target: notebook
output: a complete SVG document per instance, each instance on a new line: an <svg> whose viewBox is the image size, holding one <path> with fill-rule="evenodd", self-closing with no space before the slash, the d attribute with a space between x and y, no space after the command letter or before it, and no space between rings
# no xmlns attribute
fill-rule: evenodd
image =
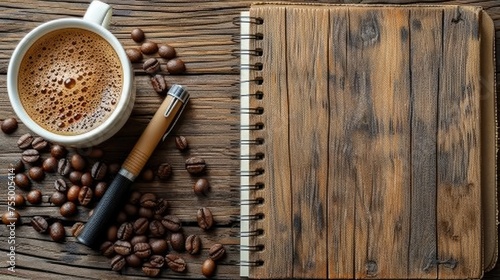
<svg viewBox="0 0 500 280"><path fill-rule="evenodd" d="M270 279L284 278L349 279L478 279L497 262L496 106L494 70L494 31L492 19L478 6L408 6L257 3L240 16L241 62L241 276Z"/></svg>

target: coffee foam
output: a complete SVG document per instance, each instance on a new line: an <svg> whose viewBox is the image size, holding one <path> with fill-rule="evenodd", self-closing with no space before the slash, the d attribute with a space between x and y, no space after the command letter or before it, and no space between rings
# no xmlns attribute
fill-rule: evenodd
<svg viewBox="0 0 500 280"><path fill-rule="evenodd" d="M37 124L54 133L65 135L78 135L89 131L99 126L110 116L119 100L122 90L122 67L118 56L110 44L98 35L84 29L70 28L49 33L38 40L30 47L21 64L18 79L18 89L22 105L28 114Z"/></svg>

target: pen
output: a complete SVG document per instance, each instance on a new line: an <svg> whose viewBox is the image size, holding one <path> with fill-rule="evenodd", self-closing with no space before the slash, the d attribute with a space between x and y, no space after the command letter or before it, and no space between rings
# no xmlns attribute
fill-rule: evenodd
<svg viewBox="0 0 500 280"><path fill-rule="evenodd" d="M186 105L189 99L189 94L181 85L173 85L159 108L124 162L118 173L99 202L89 220L84 226L83 230L77 237L78 241L90 247L94 247L101 237L103 232L116 217L124 201L129 193L131 184L139 174L151 155L153 151L160 141L165 139L172 129Z"/></svg>

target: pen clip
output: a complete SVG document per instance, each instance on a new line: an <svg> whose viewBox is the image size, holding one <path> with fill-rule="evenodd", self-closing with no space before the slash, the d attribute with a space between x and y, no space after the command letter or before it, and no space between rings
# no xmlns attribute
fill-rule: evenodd
<svg viewBox="0 0 500 280"><path fill-rule="evenodd" d="M166 140L165 139L175 126L180 116L184 110L187 104L189 99L189 95L185 89L178 85L173 85L171 89L169 90L168 95L171 95L174 99L174 101L170 103L166 110L165 111L164 116L167 117L171 114L178 102L182 102L182 106L174 118L174 120L165 133L162 138L162 141Z"/></svg>

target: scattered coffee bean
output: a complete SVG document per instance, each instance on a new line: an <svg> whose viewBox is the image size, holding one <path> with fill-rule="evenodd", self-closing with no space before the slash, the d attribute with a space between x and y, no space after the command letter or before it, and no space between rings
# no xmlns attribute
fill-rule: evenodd
<svg viewBox="0 0 500 280"><path fill-rule="evenodd" d="M72 236L76 237L80 234L84 227L84 224L81 222L77 222L72 226L71 230L72 234Z"/></svg>
<svg viewBox="0 0 500 280"><path fill-rule="evenodd" d="M170 244L175 251L179 252L183 252L185 248L185 241L184 234L181 232L175 232L170 235Z"/></svg>
<svg viewBox="0 0 500 280"><path fill-rule="evenodd" d="M164 227L171 232L178 232L181 228L182 224L180 220L177 216L173 215L165 215L161 221L161 222Z"/></svg>
<svg viewBox="0 0 500 280"><path fill-rule="evenodd" d="M90 150L85 155L89 157L90 158L95 159L99 159L103 157L104 155L104 151L102 149L94 147L95 148L90 148Z"/></svg>
<svg viewBox="0 0 500 280"><path fill-rule="evenodd" d="M50 152L53 157L57 159L60 159L66 156L67 152L66 148L60 145L56 144L51 147L51 151Z"/></svg>
<svg viewBox="0 0 500 280"><path fill-rule="evenodd" d="M125 257L126 262L129 267L141 267L142 263L142 261L140 257L139 257L135 254L131 254Z"/></svg>
<svg viewBox="0 0 500 280"><path fill-rule="evenodd" d="M85 167L86 163L84 158L79 154L73 154L70 159L70 163L73 169L74 170L78 171L82 171Z"/></svg>
<svg viewBox="0 0 500 280"><path fill-rule="evenodd" d="M100 181L104 179L106 175L107 171L107 166L105 163L98 161L99 162L95 162L93 166L92 165L91 174L93 179L96 180Z"/></svg>
<svg viewBox="0 0 500 280"><path fill-rule="evenodd" d="M29 203L33 204L37 204L41 203L42 199L42 194L40 190L36 189L37 190L32 190L27 194L26 198Z"/></svg>
<svg viewBox="0 0 500 280"><path fill-rule="evenodd" d="M37 162L39 160L40 156L39 152L37 150L33 149L28 149L22 152L22 160L27 163L33 164Z"/></svg>
<svg viewBox="0 0 500 280"><path fill-rule="evenodd" d="M153 90L157 93L162 95L166 94L167 90L168 90L167 85L167 83L164 76L160 74L157 74L150 78L150 79Z"/></svg>
<svg viewBox="0 0 500 280"><path fill-rule="evenodd" d="M134 245L133 250L134 254L143 259L148 258L151 254L151 248L149 243L143 242L145 243L138 243Z"/></svg>
<svg viewBox="0 0 500 280"><path fill-rule="evenodd" d="M159 198L157 201L157 203L154 209L154 215L156 215L163 216L166 211L167 210L169 205L167 200L163 198Z"/></svg>
<svg viewBox="0 0 500 280"><path fill-rule="evenodd" d="M29 188L31 186L31 182L27 175L23 173L17 173L14 178L14 183L20 188L25 190Z"/></svg>
<svg viewBox="0 0 500 280"><path fill-rule="evenodd" d="M213 216L211 212L208 208L204 207L201 208L197 210L197 220L199 227L205 230L207 230L211 228L213 224Z"/></svg>
<svg viewBox="0 0 500 280"><path fill-rule="evenodd" d="M151 277L157 277L160 273L160 268L154 267L151 263L147 262L143 264L142 269L142 270L146 276Z"/></svg>
<svg viewBox="0 0 500 280"><path fill-rule="evenodd" d="M165 261L170 269L175 272L183 272L186 270L187 266L187 265L184 259L177 255L173 254L167 254L165 257Z"/></svg>
<svg viewBox="0 0 500 280"><path fill-rule="evenodd" d="M19 137L19 138L17 141L17 146L21 149L26 149L30 148L34 138L33 137L31 134L27 133Z"/></svg>
<svg viewBox="0 0 500 280"><path fill-rule="evenodd" d="M140 48L142 53L150 55L156 53L158 50L158 46L156 43L152 42L146 42L142 44Z"/></svg>
<svg viewBox="0 0 500 280"><path fill-rule="evenodd" d="M60 214L64 217L69 217L74 215L77 211L77 207L75 203L71 201L66 201L60 208Z"/></svg>
<svg viewBox="0 0 500 280"><path fill-rule="evenodd" d="M150 58L144 62L143 67L144 71L149 74L153 74L159 71L160 67L160 65L159 61L155 58Z"/></svg>
<svg viewBox="0 0 500 280"><path fill-rule="evenodd" d="M128 58L129 58L130 62L135 63L141 62L143 58L143 56L140 50L136 48L127 48L125 51Z"/></svg>
<svg viewBox="0 0 500 280"><path fill-rule="evenodd" d="M170 164L168 163L164 163L160 164L157 171L157 175L160 180L164 180L168 179L171 175L172 171L172 168Z"/></svg>
<svg viewBox="0 0 500 280"><path fill-rule="evenodd" d="M99 199L100 198L103 196L106 191L108 186L106 182L101 182L97 183L94 189L94 196Z"/></svg>
<svg viewBox="0 0 500 280"><path fill-rule="evenodd" d="M70 201L74 202L78 201L78 197L80 192L81 187L77 185L73 185L68 189L67 196L68 201Z"/></svg>
<svg viewBox="0 0 500 280"><path fill-rule="evenodd" d="M209 278L213 276L215 273L216 267L216 263L210 258L209 258L205 260L202 265L202 273L205 277Z"/></svg>
<svg viewBox="0 0 500 280"><path fill-rule="evenodd" d="M128 219L127 215L125 215L127 214L123 212L125 211L120 211L117 216L116 221L119 224L121 224L127 221Z"/></svg>
<svg viewBox="0 0 500 280"><path fill-rule="evenodd" d="M109 241L106 241L101 244L100 249L101 254L109 258L110 257L114 256L115 254L114 250L114 246L113 242Z"/></svg>
<svg viewBox="0 0 500 280"><path fill-rule="evenodd" d="M146 233L149 228L149 222L147 218L145 218L141 217L136 220L133 225L134 230L136 235L142 235Z"/></svg>
<svg viewBox="0 0 500 280"><path fill-rule="evenodd" d="M17 223L20 218L20 215L18 211L14 210L15 211L9 211L5 212L2 216L2 222L7 225L11 224L12 223Z"/></svg>
<svg viewBox="0 0 500 280"><path fill-rule="evenodd" d="M138 213L140 218L141 217L142 217L150 219L154 217L154 212L152 208L150 208L140 207Z"/></svg>
<svg viewBox="0 0 500 280"><path fill-rule="evenodd" d="M14 195L14 202L16 207L21 207L25 205L25 199L23 195L18 193Z"/></svg>
<svg viewBox="0 0 500 280"><path fill-rule="evenodd" d="M175 144L177 149L181 151L185 151L188 147L188 143L187 139L183 136L176 136L175 139Z"/></svg>
<svg viewBox="0 0 500 280"><path fill-rule="evenodd" d="M82 185L85 186L89 186L89 187L93 185L93 180L92 176L90 172L86 172L84 173L83 173L80 180Z"/></svg>
<svg viewBox="0 0 500 280"><path fill-rule="evenodd" d="M122 223L118 229L117 234L117 238L120 240L130 240L132 237L134 233L134 228L133 224L129 222L124 222L126 223Z"/></svg>
<svg viewBox="0 0 500 280"><path fill-rule="evenodd" d="M146 182L150 182L154 180L154 173L152 169L149 168L145 168L141 173L141 179Z"/></svg>
<svg viewBox="0 0 500 280"><path fill-rule="evenodd" d="M93 192L91 188L87 186L82 186L80 189L78 196L78 200L80 204L80 205L85 206L89 205L92 200L93 196Z"/></svg>
<svg viewBox="0 0 500 280"><path fill-rule="evenodd" d="M135 235L131 240L130 242L132 246L135 246L135 244L142 243L146 242L147 243L149 239L146 235Z"/></svg>
<svg viewBox="0 0 500 280"><path fill-rule="evenodd" d="M117 240L114 244L114 249L117 254L124 256L129 255L132 251L132 247L130 243L130 242L122 240Z"/></svg>
<svg viewBox="0 0 500 280"><path fill-rule="evenodd" d="M218 243L215 243L209 250L209 257L215 261L220 260L225 255L226 251L223 245Z"/></svg>
<svg viewBox="0 0 500 280"><path fill-rule="evenodd" d="M145 38L145 34L142 29L138 28L136 28L132 30L131 35L132 40L136 41L135 42L139 43L143 42Z"/></svg>
<svg viewBox="0 0 500 280"><path fill-rule="evenodd" d="M156 194L152 193L144 193L140 198L140 204L142 207L149 208L154 208L157 204L157 198Z"/></svg>
<svg viewBox="0 0 500 280"><path fill-rule="evenodd" d="M167 69L167 71L171 74L183 74L186 70L185 64L184 63L181 59L177 58L176 58L168 61L166 65Z"/></svg>
<svg viewBox="0 0 500 280"><path fill-rule="evenodd" d="M137 191L133 191L130 195L129 199L129 203L133 204L134 205L138 205L140 202L142 195L141 193Z"/></svg>
<svg viewBox="0 0 500 280"><path fill-rule="evenodd" d="M68 159L64 158L61 158L58 163L58 173L63 176L68 176L72 170L71 167L71 165Z"/></svg>
<svg viewBox="0 0 500 280"><path fill-rule="evenodd" d="M138 212L138 207L129 203L127 203L123 208L123 210L127 216L132 218L136 216L137 216Z"/></svg>
<svg viewBox="0 0 500 280"><path fill-rule="evenodd" d="M160 221L156 220L154 220L149 223L149 231L152 237L161 237L165 235L165 229Z"/></svg>
<svg viewBox="0 0 500 280"><path fill-rule="evenodd" d="M187 237L185 241L185 248L188 253L192 255L199 253L200 250L202 246L201 242L201 238L199 236L192 234Z"/></svg>
<svg viewBox="0 0 500 280"><path fill-rule="evenodd" d="M43 151L48 146L48 142L43 138L39 136L34 138L31 144L33 148L39 151Z"/></svg>
<svg viewBox="0 0 500 280"><path fill-rule="evenodd" d="M51 156L51 157L46 158L43 162L42 165L43 170L48 173L53 173L57 171L58 163L57 159Z"/></svg>
<svg viewBox="0 0 500 280"><path fill-rule="evenodd" d="M207 195L210 185L207 179L203 178L201 178L197 180L193 187L193 190L196 195L201 196Z"/></svg>
<svg viewBox="0 0 500 280"><path fill-rule="evenodd" d="M72 184L80 185L81 183L82 173L83 172L74 170L75 171L71 171L68 178Z"/></svg>
<svg viewBox="0 0 500 280"><path fill-rule="evenodd" d="M59 242L63 241L63 240L65 237L65 231L64 227L61 222L57 221L50 226L49 231L50 236L54 241Z"/></svg>
<svg viewBox="0 0 500 280"><path fill-rule="evenodd" d="M111 260L111 269L114 271L119 271L125 267L126 263L126 262L125 258L121 255L115 255Z"/></svg>
<svg viewBox="0 0 500 280"><path fill-rule="evenodd" d="M149 242L151 249L153 254L159 255L163 255L167 250L168 248L168 244L166 240L164 239L150 239Z"/></svg>
<svg viewBox="0 0 500 280"><path fill-rule="evenodd" d="M194 175L203 173L205 171L206 167L206 165L205 160L199 157L191 157L186 160L185 165L186 170L191 174L195 174Z"/></svg>
<svg viewBox="0 0 500 280"><path fill-rule="evenodd" d="M164 266L165 260L163 256L156 254L157 255L152 255L149 259L150 264L154 267L160 268Z"/></svg>
<svg viewBox="0 0 500 280"><path fill-rule="evenodd" d="M175 48L167 44L163 45L160 45L158 48L158 55L163 58L167 59L171 59L175 58L176 54L176 52Z"/></svg>
<svg viewBox="0 0 500 280"><path fill-rule="evenodd" d="M67 188L67 185L65 180L61 178L59 178L54 181L54 187L57 191L62 192L66 192Z"/></svg>
<svg viewBox="0 0 500 280"><path fill-rule="evenodd" d="M108 167L108 171L109 175L114 176L117 174L118 174L119 171L121 167L122 166L118 163L111 163Z"/></svg>
<svg viewBox="0 0 500 280"><path fill-rule="evenodd" d="M25 168L23 161L20 159L18 159L13 162L9 164L9 169L12 169L15 174L22 172L26 169Z"/></svg>
<svg viewBox="0 0 500 280"><path fill-rule="evenodd" d="M31 223L32 227L38 232L41 233L46 233L49 227L48 223L46 219L40 216L35 216L31 219Z"/></svg>
<svg viewBox="0 0 500 280"><path fill-rule="evenodd" d="M1 130L6 134L11 134L18 128L18 124L17 119L11 117L4 120L1 125Z"/></svg>
<svg viewBox="0 0 500 280"><path fill-rule="evenodd" d="M115 225L113 225L109 227L107 233L107 240L113 242L117 241L117 233L118 227Z"/></svg>
<svg viewBox="0 0 500 280"><path fill-rule="evenodd" d="M67 200L66 196L64 193L57 191L50 196L49 202L57 206L62 206Z"/></svg>
<svg viewBox="0 0 500 280"><path fill-rule="evenodd" d="M34 166L29 169L28 174L31 179L37 182L41 182L45 177L45 174L42 168L38 166Z"/></svg>

